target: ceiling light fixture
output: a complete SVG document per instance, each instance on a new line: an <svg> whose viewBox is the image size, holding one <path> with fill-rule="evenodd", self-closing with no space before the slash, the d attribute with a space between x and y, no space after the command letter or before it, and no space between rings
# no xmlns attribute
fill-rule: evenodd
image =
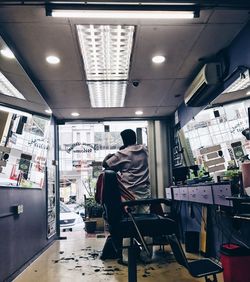
<svg viewBox="0 0 250 282"><path fill-rule="evenodd" d="M51 3L46 5L46 16L60 17L73 18L71 17L80 18L91 18L106 19L104 18L113 19L179 19L190 19L195 17L199 17L199 6L192 4L175 4L177 5L169 4L158 4L151 3L129 4L101 3L73 4L69 5L65 4L55 4Z"/></svg>
<svg viewBox="0 0 250 282"><path fill-rule="evenodd" d="M238 78L222 92L222 94L234 92L236 91L245 89L250 86L250 78L249 69L248 69L244 72L242 72Z"/></svg>
<svg viewBox="0 0 250 282"><path fill-rule="evenodd" d="M143 111L139 110L134 113L138 116L143 115Z"/></svg>
<svg viewBox="0 0 250 282"><path fill-rule="evenodd" d="M4 75L0 71L0 94L1 94L17 98L24 100L26 100L24 96L18 91Z"/></svg>
<svg viewBox="0 0 250 282"><path fill-rule="evenodd" d="M91 106L94 107L123 107L126 93L127 82L113 81L106 81L100 82L96 81L98 82L88 82L88 87L89 89Z"/></svg>
<svg viewBox="0 0 250 282"><path fill-rule="evenodd" d="M10 59L14 59L15 57L15 56L12 51L8 48L3 48L5 49L1 49L0 51L3 56L9 58Z"/></svg>
<svg viewBox="0 0 250 282"><path fill-rule="evenodd" d="M78 117L80 114L77 112L72 112L71 115L75 117Z"/></svg>
<svg viewBox="0 0 250 282"><path fill-rule="evenodd" d="M123 107L125 98L130 65L130 59L132 50L134 30L134 26L108 25L77 25L77 32L79 40L88 85L91 105L93 107Z"/></svg>
<svg viewBox="0 0 250 282"><path fill-rule="evenodd" d="M58 57L54 56L48 56L47 58L46 56L46 61L50 64L57 64L61 61L60 60Z"/></svg>
<svg viewBox="0 0 250 282"><path fill-rule="evenodd" d="M156 55L158 56L154 56L152 59L152 61L156 64L160 64L164 62L165 61L165 57L161 55Z"/></svg>

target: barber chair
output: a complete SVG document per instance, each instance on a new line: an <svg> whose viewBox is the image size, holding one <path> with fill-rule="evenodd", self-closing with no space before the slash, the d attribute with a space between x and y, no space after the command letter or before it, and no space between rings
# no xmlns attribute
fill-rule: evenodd
<svg viewBox="0 0 250 282"><path fill-rule="evenodd" d="M104 210L104 216L109 226L109 230L114 245L119 253L122 251L122 238L130 238L130 244L128 248L128 282L137 282L137 262L136 255L139 248L144 249L149 255L149 251L143 237L146 236L153 238L153 245L155 244L154 239L155 237L159 241L159 237L167 238L165 237L176 232L176 226L175 221L168 217L165 217L154 213L144 214L135 214L131 212L130 207L141 205L159 205L161 204L170 205L171 201L164 199L155 199L137 200L122 202L121 197L120 190L118 185L116 173L110 170L104 171L103 184L102 199ZM124 206L127 206L127 212L124 211ZM163 243L156 243L159 245Z"/></svg>

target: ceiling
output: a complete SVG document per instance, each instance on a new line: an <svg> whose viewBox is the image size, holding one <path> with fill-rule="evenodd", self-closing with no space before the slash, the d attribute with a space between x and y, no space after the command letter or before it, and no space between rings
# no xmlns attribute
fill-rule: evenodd
<svg viewBox="0 0 250 282"><path fill-rule="evenodd" d="M249 20L249 10L245 9L212 8L201 10L199 18L182 20L94 20L53 18L46 16L43 1L32 1L33 3L39 2L39 5L18 4L14 5L0 5L0 30L3 38L15 55L21 66L16 62L0 57L0 70L25 97L27 101L21 101L0 94L0 102L14 105L43 113L48 104L56 118L60 120L72 120L71 112L77 112L81 115L76 119L95 119L99 120L135 118L135 110L142 110L144 118L157 118L171 115L183 101L184 94L195 73L202 63L202 58L209 58L228 46ZM76 33L76 24L123 24L136 26L125 102L125 106L121 108L91 108L83 63ZM154 65L151 59L154 54L163 54L167 60L161 65ZM57 55L61 60L58 65L49 65L44 58L51 54ZM132 82L138 79L139 85L135 88ZM5 44L1 40L0 45Z"/></svg>

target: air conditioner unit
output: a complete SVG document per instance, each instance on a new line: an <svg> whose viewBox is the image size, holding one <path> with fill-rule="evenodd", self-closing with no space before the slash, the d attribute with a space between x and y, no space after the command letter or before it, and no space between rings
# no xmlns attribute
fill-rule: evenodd
<svg viewBox="0 0 250 282"><path fill-rule="evenodd" d="M202 106L206 105L214 99L213 92L220 84L222 77L222 70L221 63L209 63L204 65L185 93L184 98L185 103L187 106L196 107Z"/></svg>

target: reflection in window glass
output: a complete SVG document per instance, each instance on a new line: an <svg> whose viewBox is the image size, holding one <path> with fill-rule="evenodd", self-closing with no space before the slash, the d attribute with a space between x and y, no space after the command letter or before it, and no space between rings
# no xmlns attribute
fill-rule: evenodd
<svg viewBox="0 0 250 282"><path fill-rule="evenodd" d="M208 127L202 127L204 128L199 128L197 134L199 135L197 136L207 135L208 133Z"/></svg>
<svg viewBox="0 0 250 282"><path fill-rule="evenodd" d="M242 134L243 130L249 127L248 114L247 108L250 106L250 100L245 101L236 103L235 104L225 105L221 107L205 110L200 113L183 128L185 135L185 137L189 139L194 156L199 160L201 159L200 148L210 147L214 145L220 145L222 149L222 153L225 159L225 165L235 160L235 164L238 165L238 160L234 153L232 142L240 142L244 154L250 154L250 146L249 141Z"/></svg>
<svg viewBox="0 0 250 282"><path fill-rule="evenodd" d="M24 112L23 113L19 111L16 114L14 110L10 112L0 112L2 125L4 129L1 133L1 143L2 159L3 157L3 152L8 150L8 158L2 164L0 168L0 184L3 185L33 188L43 187L45 170L45 165L48 148L48 131L50 122L48 119L36 116L33 116Z"/></svg>

